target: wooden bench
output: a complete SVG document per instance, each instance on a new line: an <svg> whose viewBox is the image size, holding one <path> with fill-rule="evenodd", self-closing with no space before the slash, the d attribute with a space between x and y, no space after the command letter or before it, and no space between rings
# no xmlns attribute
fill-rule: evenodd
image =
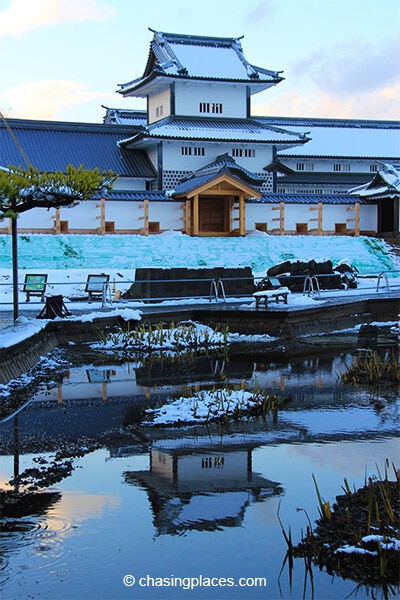
<svg viewBox="0 0 400 600"><path fill-rule="evenodd" d="M88 294L90 301L96 296L102 298L109 282L110 276L105 274L88 274L85 290Z"/></svg>
<svg viewBox="0 0 400 600"><path fill-rule="evenodd" d="M22 291L26 293L26 302L29 302L31 296L39 296L43 303L47 284L47 274L26 274Z"/></svg>
<svg viewBox="0 0 400 600"><path fill-rule="evenodd" d="M278 303L280 301L284 302L284 304L288 304L288 295L292 292L286 287L282 287L272 290L267 290L257 291L252 294L255 299L257 309L263 300L266 308L268 300L273 299Z"/></svg>

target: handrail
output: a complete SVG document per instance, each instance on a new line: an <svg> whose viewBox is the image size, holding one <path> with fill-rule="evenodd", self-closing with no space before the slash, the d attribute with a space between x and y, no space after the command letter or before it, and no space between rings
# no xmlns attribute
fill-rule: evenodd
<svg viewBox="0 0 400 600"><path fill-rule="evenodd" d="M213 279L210 284L210 295L209 299L210 303L211 301L214 295L214 297L216 302L218 302L219 298L219 289L221 292L221 294L224 302L226 302L226 296L223 282L221 279L215 280L217 279Z"/></svg>
<svg viewBox="0 0 400 600"><path fill-rule="evenodd" d="M200 298L206 300L222 301L227 302L231 296L247 297L252 298L249 286L231 286L228 295L224 287L233 281L241 282L250 281L250 277L204 279L199 277L195 279L176 279L175 283L188 283L192 284L198 281L205 282L205 286L196 293L189 292L184 295L177 294L161 295L154 293L150 296L144 287L141 295L133 299L145 301L149 299L156 301L177 300L183 300L187 298ZM371 285L367 288L373 293L380 291L392 292L400 286L400 269L396 270L387 270L375 274L369 273L367 278L371 280ZM74 281L56 281L48 280L46 290L48 295L59 294L68 297L62 290L67 286L74 286L72 300L85 299L80 290L86 285L87 281L78 279ZM290 275L291 282L301 282L300 292L303 287L303 294L322 296L320 278L331 276L331 274L320 274L311 276ZM115 280L104 283L101 291L97 297L97 301L104 307L109 304L114 304ZM121 278L117 283L117 287L128 288L134 284L147 284L151 287L153 283L171 283L171 280L164 279L160 280L148 280L144 279L138 280ZM4 295L2 290L11 287L11 282L0 281L0 306L11 304L9 291ZM254 276L251 280L255 286L266 277ZM23 282L19 282L18 286L20 294L23 289ZM280 282L285 286L283 275ZM26 303L20 298L21 305ZM360 278L366 276L361 274ZM376 280L372 281L373 276Z"/></svg>
<svg viewBox="0 0 400 600"><path fill-rule="evenodd" d="M400 273L400 270L385 270L387 271L383 271L379 274L376 288L376 292L378 292L380 288L380 283L382 278L384 278L387 291L390 291L390 286L389 281L388 274L393 273Z"/></svg>
<svg viewBox="0 0 400 600"><path fill-rule="evenodd" d="M321 295L319 283L318 278L315 276L307 276L304 281L303 288L303 295L307 292L307 288L309 288L308 291L308 296L315 295L313 294L318 294L318 297L321 297Z"/></svg>
<svg viewBox="0 0 400 600"><path fill-rule="evenodd" d="M111 292L110 283L109 282L105 282L104 284L103 282L102 297L102 308L106 307L108 300L112 305L112 296Z"/></svg>

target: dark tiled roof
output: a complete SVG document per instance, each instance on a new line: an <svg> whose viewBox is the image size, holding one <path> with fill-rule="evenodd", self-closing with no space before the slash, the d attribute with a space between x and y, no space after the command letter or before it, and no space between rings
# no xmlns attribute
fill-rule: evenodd
<svg viewBox="0 0 400 600"><path fill-rule="evenodd" d="M228 175L240 183L244 183L248 187L252 188L255 194L259 193L254 185L254 182L249 182L248 178L242 176L244 175L238 171L233 171L226 166L222 166L220 169L216 170L207 171L193 177L179 184L175 189L173 193L174 196L178 196L186 195L197 188L208 183L210 183L215 179L222 175Z"/></svg>
<svg viewBox="0 0 400 600"><path fill-rule="evenodd" d="M288 204L318 204L320 201L324 204L347 204L352 205L356 202L359 202L363 204L368 204L372 202L359 199L353 195L345 194L322 194L318 195L314 194L286 194L272 193L270 194L265 194L259 199L254 198L246 201L253 203L262 203L277 204L282 201Z"/></svg>
<svg viewBox="0 0 400 600"><path fill-rule="evenodd" d="M107 200L114 201L142 201L146 199L150 201L168 201L175 200L163 191L133 191L125 190L121 191L117 190L113 190L107 193Z"/></svg>
<svg viewBox="0 0 400 600"><path fill-rule="evenodd" d="M143 110L124 109L104 107L102 107L106 109L106 113L102 121L106 124L114 124L140 128L147 125L147 111Z"/></svg>
<svg viewBox="0 0 400 600"><path fill-rule="evenodd" d="M185 195L189 193L193 190L199 187L212 181L216 177L216 173L211 172L209 173L205 173L201 175L196 176L177 185L174 191L174 195Z"/></svg>
<svg viewBox="0 0 400 600"><path fill-rule="evenodd" d="M0 120L0 165L4 166L13 165L27 167L17 145L22 148L32 165L42 171L64 170L69 163L78 168L81 164L88 169L111 170L119 175L144 178L155 178L155 171L145 152L141 150L129 150L119 147L118 141L132 134L132 129L115 125L72 123L64 123L49 121L37 121L13 119L8 119L7 122L13 136L5 126L4 122Z"/></svg>
<svg viewBox="0 0 400 600"><path fill-rule="evenodd" d="M274 204L278 204L282 201L288 204L316 204L320 201L324 204L347 204L352 205L356 202L363 204L374 203L367 199L359 198L349 194L323 194L319 195L311 194L286 194L272 193L265 194L259 198L253 197L245 201L251 203ZM191 190L208 182L215 178L215 174L209 174L194 178L179 185L172 196L162 191L118 191L113 190L107 194L107 200L112 201L142 201L147 198L150 202L155 201L175 202L180 200L174 198L174 194L184 195L190 192Z"/></svg>
<svg viewBox="0 0 400 600"><path fill-rule="evenodd" d="M296 184L307 185L327 185L331 184L333 185L354 186L363 184L371 180L371 173L327 172L313 172L297 171L290 174L277 177L277 185L292 185Z"/></svg>

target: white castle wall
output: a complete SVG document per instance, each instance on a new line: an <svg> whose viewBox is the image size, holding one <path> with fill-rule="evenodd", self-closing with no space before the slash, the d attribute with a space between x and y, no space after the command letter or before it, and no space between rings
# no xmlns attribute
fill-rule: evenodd
<svg viewBox="0 0 400 600"><path fill-rule="evenodd" d="M246 109L247 105L246 92L244 86L237 85L230 83L208 83L202 82L197 85L193 82L176 82L175 93L175 113L179 115L188 116L205 116L208 118L234 117L239 118L246 118ZM222 113L199 113L199 102L222 104Z"/></svg>

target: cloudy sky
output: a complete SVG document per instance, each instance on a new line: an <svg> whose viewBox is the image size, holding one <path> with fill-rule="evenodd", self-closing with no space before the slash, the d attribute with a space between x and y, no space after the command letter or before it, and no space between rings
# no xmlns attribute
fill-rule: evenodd
<svg viewBox="0 0 400 600"><path fill-rule="evenodd" d="M152 33L149 28L166 32L213 36L240 37L246 58L255 65L284 72L285 82L252 98L252 114L291 116L382 119L399 119L400 93L400 0L175 0L0 0L0 53L1 57L0 110L6 117L75 121L101 122L104 112L103 106L129 108L144 108L143 100L122 98L116 91L119 85L142 75L147 60Z"/></svg>

